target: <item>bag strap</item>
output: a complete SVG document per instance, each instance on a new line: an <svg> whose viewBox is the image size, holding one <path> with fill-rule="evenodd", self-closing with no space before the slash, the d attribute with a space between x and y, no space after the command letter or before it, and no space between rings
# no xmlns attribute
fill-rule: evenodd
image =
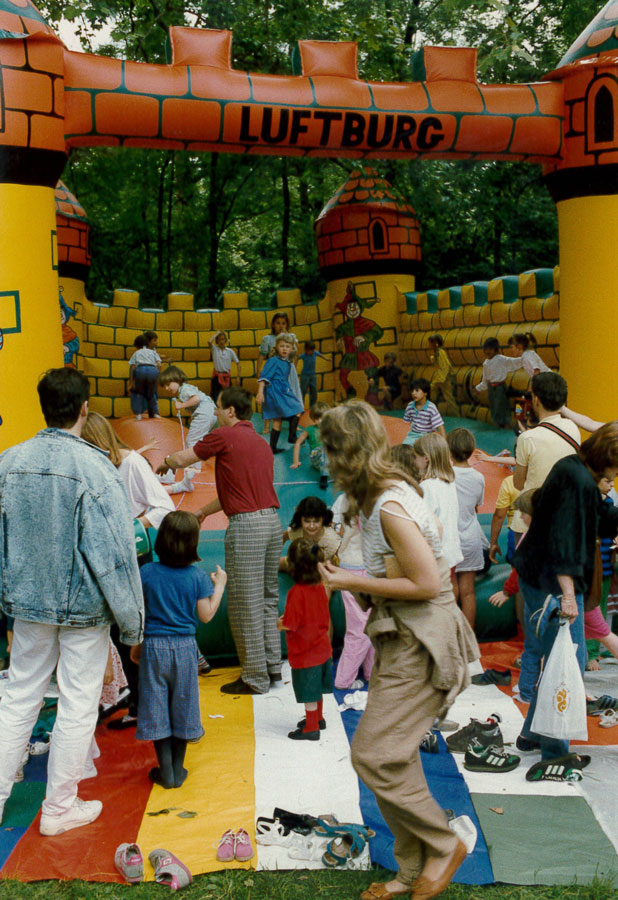
<svg viewBox="0 0 618 900"><path fill-rule="evenodd" d="M542 427L547 429L561 437L578 453L580 449L580 446L575 439L558 427L550 423L544 422L540 422L536 427Z"/></svg>

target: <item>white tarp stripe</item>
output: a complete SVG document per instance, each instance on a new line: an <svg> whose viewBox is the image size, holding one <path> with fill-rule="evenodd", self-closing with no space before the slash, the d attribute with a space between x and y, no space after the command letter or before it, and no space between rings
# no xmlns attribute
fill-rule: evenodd
<svg viewBox="0 0 618 900"><path fill-rule="evenodd" d="M350 762L350 747L334 697L330 694L324 696L324 717L328 725L317 742L290 740L287 735L304 715L304 707L296 702L292 686L289 665L284 663L282 686L253 699L255 738L255 802L256 816L272 817L274 808L278 807L294 812L315 815L334 814L340 822L361 823L358 780ZM283 847L257 845L257 869L323 868L321 861L293 860ZM368 847L363 855L363 862L368 862Z"/></svg>

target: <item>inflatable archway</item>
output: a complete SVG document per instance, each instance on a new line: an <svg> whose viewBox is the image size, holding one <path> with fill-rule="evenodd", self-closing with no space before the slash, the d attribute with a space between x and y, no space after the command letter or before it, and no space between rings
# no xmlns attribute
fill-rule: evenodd
<svg viewBox="0 0 618 900"><path fill-rule="evenodd" d="M3 332L2 369L13 376L20 390L3 391L1 447L30 436L41 424L34 387L40 371L63 362L57 299L57 243L55 229L54 189L70 148L101 145L312 156L498 159L542 163L559 212L562 283L562 370L570 382L572 402L600 418L613 415L612 399L596 387L613 382L613 341L618 323L615 300L618 261L614 250L618 229L618 4L610 0L544 82L524 85L481 85L476 78L476 49L425 47L413 59L413 81L402 83L369 83L358 80L356 44L299 41L300 74L289 76L250 74L231 69L231 32L170 28L171 64L144 64L69 52L29 0L0 0L0 302L0 328Z"/></svg>

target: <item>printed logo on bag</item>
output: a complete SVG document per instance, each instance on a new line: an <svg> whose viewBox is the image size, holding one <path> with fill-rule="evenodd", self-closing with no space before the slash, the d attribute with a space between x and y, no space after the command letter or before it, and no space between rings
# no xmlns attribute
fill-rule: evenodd
<svg viewBox="0 0 618 900"><path fill-rule="evenodd" d="M553 695L553 701L555 709L560 713L564 713L567 711L570 704L570 697L568 689L563 683L562 685L558 686Z"/></svg>

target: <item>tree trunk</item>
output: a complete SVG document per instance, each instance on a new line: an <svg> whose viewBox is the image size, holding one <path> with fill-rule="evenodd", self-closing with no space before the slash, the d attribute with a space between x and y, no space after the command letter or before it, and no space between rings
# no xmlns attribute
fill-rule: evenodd
<svg viewBox="0 0 618 900"><path fill-rule="evenodd" d="M212 153L210 158L209 177L208 222L209 233L208 256L208 300L210 308L215 308L217 301L217 273L219 236L217 227L218 197L216 178L217 166L219 157L217 153Z"/></svg>
<svg viewBox="0 0 618 900"><path fill-rule="evenodd" d="M289 249L290 221L290 195L288 175L288 167L286 157L282 157L281 164L282 165L281 172L283 204L282 227L281 234L282 286L286 287L290 286Z"/></svg>

